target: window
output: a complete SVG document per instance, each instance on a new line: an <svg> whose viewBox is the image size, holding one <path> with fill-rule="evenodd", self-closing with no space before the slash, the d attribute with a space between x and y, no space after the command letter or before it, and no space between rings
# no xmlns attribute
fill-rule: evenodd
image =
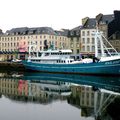
<svg viewBox="0 0 120 120"><path fill-rule="evenodd" d="M95 50L95 46L92 46L92 52L96 51Z"/></svg>
<svg viewBox="0 0 120 120"><path fill-rule="evenodd" d="M79 45L79 42L76 46L77 46L77 48L81 47Z"/></svg>
<svg viewBox="0 0 120 120"><path fill-rule="evenodd" d="M82 36L85 36L85 31L82 31Z"/></svg>
<svg viewBox="0 0 120 120"><path fill-rule="evenodd" d="M87 51L90 51L90 46L87 46Z"/></svg>
<svg viewBox="0 0 120 120"><path fill-rule="evenodd" d="M87 30L87 36L91 35L90 34L89 30L88 32Z"/></svg>
<svg viewBox="0 0 120 120"><path fill-rule="evenodd" d="M79 49L77 49L77 54L79 54Z"/></svg>
<svg viewBox="0 0 120 120"><path fill-rule="evenodd" d="M82 43L85 43L85 38L82 38Z"/></svg>
<svg viewBox="0 0 120 120"><path fill-rule="evenodd" d="M73 54L73 49L71 49L72 51Z"/></svg>
<svg viewBox="0 0 120 120"><path fill-rule="evenodd" d="M57 45L57 41L56 40L55 45Z"/></svg>
<svg viewBox="0 0 120 120"><path fill-rule="evenodd" d="M73 42L73 37L71 37L71 42Z"/></svg>
<svg viewBox="0 0 120 120"><path fill-rule="evenodd" d="M73 47L73 44L71 44L71 47Z"/></svg>
<svg viewBox="0 0 120 120"><path fill-rule="evenodd" d="M42 50L42 47L40 45L40 50Z"/></svg>
<svg viewBox="0 0 120 120"><path fill-rule="evenodd" d="M42 45L42 41L40 41L40 45Z"/></svg>
<svg viewBox="0 0 120 120"><path fill-rule="evenodd" d="M92 39L92 44L96 43L95 42L95 39L93 37Z"/></svg>
<svg viewBox="0 0 120 120"><path fill-rule="evenodd" d="M79 37L77 37L77 42L79 42Z"/></svg>
<svg viewBox="0 0 120 120"><path fill-rule="evenodd" d="M90 41L90 38L87 38L87 42L89 45Z"/></svg>
<svg viewBox="0 0 120 120"><path fill-rule="evenodd" d="M82 46L82 51L85 51L85 46Z"/></svg>

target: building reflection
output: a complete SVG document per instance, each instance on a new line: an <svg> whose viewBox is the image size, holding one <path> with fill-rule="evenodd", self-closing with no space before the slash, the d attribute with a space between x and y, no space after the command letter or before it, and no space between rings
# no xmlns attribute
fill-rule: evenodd
<svg viewBox="0 0 120 120"><path fill-rule="evenodd" d="M4 77L6 78L1 77L0 80L0 91L1 95L3 95L9 98L14 100L28 102L26 101L37 102L45 104L52 102L54 100L66 100L68 95L70 94L70 87L69 83L62 82L56 81L46 81L38 80L40 81L32 80L23 80L18 78L14 78Z"/></svg>
<svg viewBox="0 0 120 120"><path fill-rule="evenodd" d="M70 75L64 75L54 74L56 75L50 74L29 74L22 76L21 74L15 73L13 74L9 73L0 73L0 98L1 98L3 94L5 96L12 100L17 101L26 102L30 102L43 104L45 105L57 100L67 100L68 103L73 106L77 107L80 111L80 116L83 117L93 117L97 120L110 120L114 119L115 120L119 120L120 118L119 112L120 110L120 94L119 79L115 78L115 79L111 78L107 79L102 79L98 77L90 77L86 76ZM115 92L110 92L104 89L104 88L108 88L108 90L115 90ZM89 85L82 85L86 83L89 83ZM108 84L108 80L109 82L111 84Z"/></svg>
<svg viewBox="0 0 120 120"><path fill-rule="evenodd" d="M120 95L117 94L113 92L114 93L110 92L112 93L105 91L102 92L98 89L97 88L95 92L93 88L94 87L86 86L79 86L81 85L73 86L75 85L71 86L71 94L68 98L67 100L69 104L74 105L76 107L81 109L81 114L80 112L81 116L86 117L92 116L96 119L94 120L111 120L115 117L120 119L120 115L119 115L118 111L120 111ZM116 105L116 100L119 104ZM112 113L116 114L113 117ZM113 107L114 105L114 109L112 109ZM117 120L119 119L114 119Z"/></svg>

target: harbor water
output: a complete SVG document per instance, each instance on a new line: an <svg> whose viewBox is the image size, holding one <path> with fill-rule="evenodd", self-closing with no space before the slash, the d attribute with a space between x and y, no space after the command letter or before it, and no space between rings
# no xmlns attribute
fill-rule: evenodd
<svg viewBox="0 0 120 120"><path fill-rule="evenodd" d="M120 120L120 77L90 76L66 74L55 74L35 72L26 72L4 71L0 71L0 120Z"/></svg>

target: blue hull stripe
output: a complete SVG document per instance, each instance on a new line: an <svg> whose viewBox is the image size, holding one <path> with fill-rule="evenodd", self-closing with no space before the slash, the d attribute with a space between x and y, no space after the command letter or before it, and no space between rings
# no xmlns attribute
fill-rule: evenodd
<svg viewBox="0 0 120 120"><path fill-rule="evenodd" d="M74 64L42 64L29 62L23 61L23 63L27 70L28 69L38 71L55 72L70 73L85 73L94 74L92 73L97 74L116 74L120 75L120 61L119 59L117 60L102 62L94 63Z"/></svg>

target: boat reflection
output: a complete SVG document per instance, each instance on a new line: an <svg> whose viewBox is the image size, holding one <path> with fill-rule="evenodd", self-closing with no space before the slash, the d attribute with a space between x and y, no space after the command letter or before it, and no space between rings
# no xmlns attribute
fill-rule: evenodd
<svg viewBox="0 0 120 120"><path fill-rule="evenodd" d="M88 86L83 86L79 85L77 86L71 86L71 90L72 92L70 96L69 96L67 100L68 100L68 103L76 107L81 109L81 116L86 117L90 116L94 116L95 120L119 120L120 118L120 113L119 115L120 107L120 96L118 92L117 94L113 92L99 91L93 91L92 87Z"/></svg>
<svg viewBox="0 0 120 120"><path fill-rule="evenodd" d="M116 120L120 119L119 110L120 112L120 78L116 77L106 77L90 76L86 76L67 74L61 74L31 73L26 72L22 75L17 73L16 75L10 74L9 75L1 73L0 76L0 94L1 92L0 98L3 95L12 100L17 101L28 102L44 104L44 105L49 104L57 100L67 100L68 104L76 107L80 109L81 114L79 114L83 117L93 117L97 120L109 120L116 119Z"/></svg>
<svg viewBox="0 0 120 120"><path fill-rule="evenodd" d="M86 75L88 76L83 75L67 74L59 74L43 73L38 73L40 72L36 73L38 72L34 73L27 72L25 73L24 74L23 79L28 80L34 80L38 81L42 80L57 81L61 81L73 83L77 84L88 85L93 86L93 89L97 90L95 89L100 88L101 90L101 88L117 92L120 92L120 77L116 77L112 76L114 77L102 76L90 76Z"/></svg>

